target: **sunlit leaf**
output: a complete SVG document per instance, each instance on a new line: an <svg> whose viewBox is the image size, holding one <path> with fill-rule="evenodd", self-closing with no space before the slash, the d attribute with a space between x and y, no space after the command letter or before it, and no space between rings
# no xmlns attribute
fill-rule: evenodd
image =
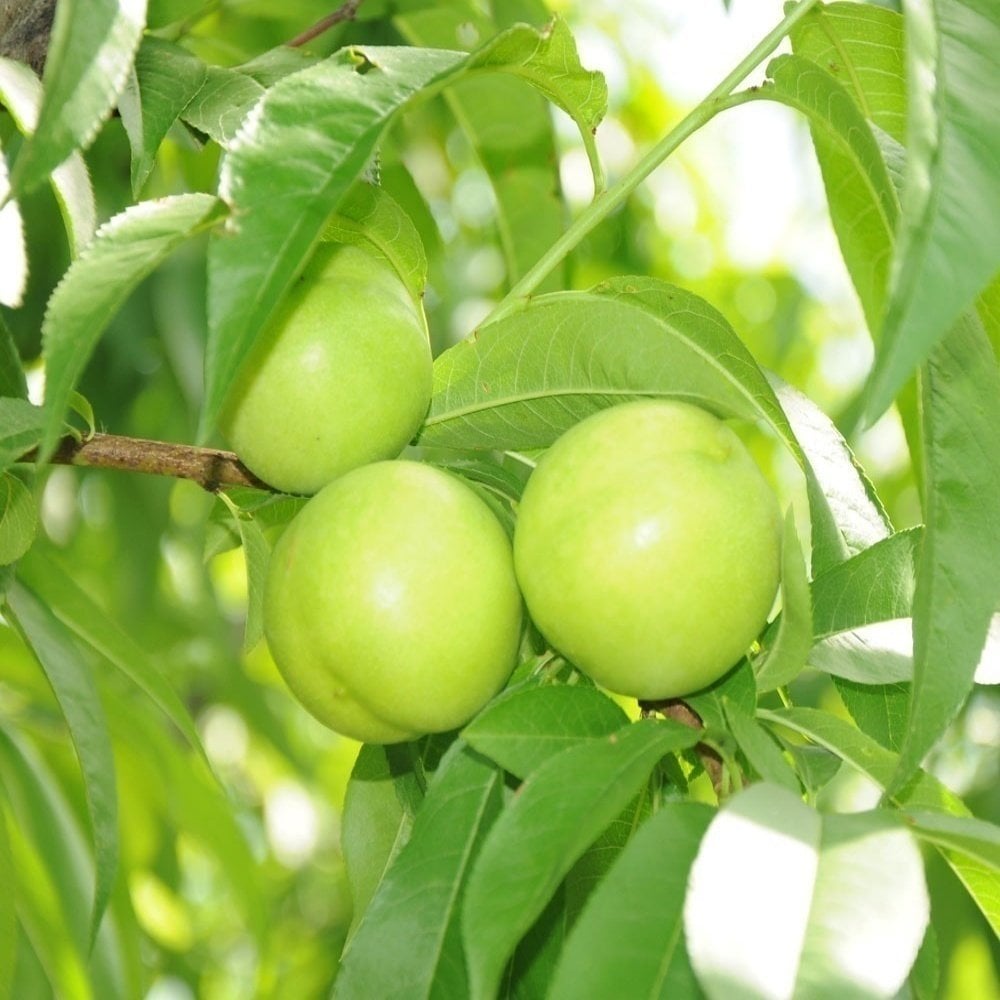
<svg viewBox="0 0 1000 1000"><path fill-rule="evenodd" d="M5 265L0 272L0 304L15 308L21 305L28 278L28 264L23 223L19 203L10 196L11 191L6 159L0 146L0 255Z"/></svg>
<svg viewBox="0 0 1000 1000"><path fill-rule="evenodd" d="M903 815L918 837L940 846L957 850L978 860L1000 874L1000 826L968 816L955 816L929 811L907 811Z"/></svg>
<svg viewBox="0 0 1000 1000"><path fill-rule="evenodd" d="M803 803L797 795L773 785L758 784L729 799L707 829L692 867L683 916L688 952L699 981L710 1000L738 998L805 998L843 996L889 1000L901 987L915 959L929 919L929 903L920 852L907 830L884 812L824 816Z"/></svg>

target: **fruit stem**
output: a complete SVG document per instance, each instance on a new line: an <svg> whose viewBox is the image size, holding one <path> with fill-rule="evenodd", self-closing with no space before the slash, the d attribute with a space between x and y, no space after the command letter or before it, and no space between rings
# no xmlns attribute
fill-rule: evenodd
<svg viewBox="0 0 1000 1000"><path fill-rule="evenodd" d="M794 26L814 8L820 0L801 0L702 101L640 159L631 170L614 185L596 196L564 233L514 285L483 322L481 327L499 319L523 305L531 293L560 262L602 221L624 202L635 189L691 135L722 111L756 99L755 88L735 94L732 90L766 58L773 52Z"/></svg>

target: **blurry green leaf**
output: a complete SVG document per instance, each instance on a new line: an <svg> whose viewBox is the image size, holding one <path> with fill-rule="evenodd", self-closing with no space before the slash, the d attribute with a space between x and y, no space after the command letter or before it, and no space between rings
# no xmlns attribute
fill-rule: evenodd
<svg viewBox="0 0 1000 1000"><path fill-rule="evenodd" d="M834 753L884 789L891 802L905 810L930 810L967 818L970 812L961 800L929 773L921 770L914 774L904 788L896 792L890 791L890 784L895 778L899 757L847 722L829 713L809 708L760 710L758 714L761 719L789 728ZM996 874L976 859L956 850L941 849L942 854L996 932L1000 935L1000 899L996 892Z"/></svg>
<svg viewBox="0 0 1000 1000"><path fill-rule="evenodd" d="M57 441L70 396L101 333L131 292L170 252L194 234L213 224L220 215L220 204L212 195L191 193L136 204L103 225L83 254L74 261L49 300L43 326L43 350L46 362L46 427L40 450L40 459L47 460Z"/></svg>
<svg viewBox="0 0 1000 1000"><path fill-rule="evenodd" d="M91 670L74 645L70 634L33 592L20 583L15 583L6 594L6 602L50 683L68 727L82 772L93 839L96 865L94 894L91 914L90 937L91 945L96 936L117 871L119 854L114 760L106 720Z"/></svg>
<svg viewBox="0 0 1000 1000"><path fill-rule="evenodd" d="M10 1000L17 952L18 925L13 888L9 883L0 897L0 1000ZM8 830L6 791L0 780L0 872L5 873L5 878L9 878L14 872Z"/></svg>
<svg viewBox="0 0 1000 1000"><path fill-rule="evenodd" d="M775 84L760 91L761 98L776 100L800 111L808 118L825 186L831 218L847 268L862 304L869 329L875 337L880 329L891 259L891 248L898 210L895 192L873 132L852 96L833 76L807 58L786 54L770 62L767 72Z"/></svg>
<svg viewBox="0 0 1000 1000"><path fill-rule="evenodd" d="M395 269L415 300L419 302L423 296L427 280L427 258L417 230L402 208L384 190L362 181L351 188L339 204L335 214L328 223L322 235L322 239L342 243L364 243L385 258Z"/></svg>
<svg viewBox="0 0 1000 1000"><path fill-rule="evenodd" d="M617 733L570 748L547 761L524 781L516 797L492 827L470 877L462 915L462 925L472 998L483 998L495 995L504 966L518 941L541 913L573 863L636 795L657 762L665 755L693 746L699 736L694 730L667 720L646 720L627 726Z"/></svg>
<svg viewBox="0 0 1000 1000"><path fill-rule="evenodd" d="M180 46L154 36L146 36L136 56L135 64L119 103L119 109L131 148L131 179L133 196L137 197L155 164L157 152L168 131L205 81L206 65Z"/></svg>
<svg viewBox="0 0 1000 1000"><path fill-rule="evenodd" d="M59 0L49 43L44 80L44 95L36 129L23 148L14 166L14 186L19 191L28 191L37 186L74 151L87 148L95 137L102 123L112 110L125 82L144 28L146 0Z"/></svg>
<svg viewBox="0 0 1000 1000"><path fill-rule="evenodd" d="M643 824L595 891L570 935L548 995L551 1000L601 1000L616 996L659 998L696 996L697 985L687 957L681 927L681 913L687 885L688 872L701 839L715 811L698 803L667 803L660 812Z"/></svg>
<svg viewBox="0 0 1000 1000"><path fill-rule="evenodd" d="M22 363L14 339L1 314L0 315L0 397L6 397L23 399L27 398L27 386Z"/></svg>
<svg viewBox="0 0 1000 1000"><path fill-rule="evenodd" d="M908 93L907 156L899 233L891 278L891 288L875 363L865 389L867 419L872 423L889 405L902 386L1000 269L1000 185L996 165L1000 158L1000 131L994 126L1000 115L1000 7L992 0L935 0L905 6Z"/></svg>
<svg viewBox="0 0 1000 1000"><path fill-rule="evenodd" d="M444 757L413 824L412 834L386 874L344 956L334 987L334 997L388 997L403 989L408 997L465 997L468 991L457 922L463 883L484 830L488 828L500 806L501 773L458 740Z"/></svg>
<svg viewBox="0 0 1000 1000"><path fill-rule="evenodd" d="M0 304L15 308L21 305L28 278L27 248L25 243L23 222L18 202L9 197L11 192L6 159L0 145L0 257L5 265L0 272Z"/></svg>
<svg viewBox="0 0 1000 1000"><path fill-rule="evenodd" d="M791 39L794 52L816 63L833 76L849 91L866 118L902 144L906 138L906 91L903 18L896 11L859 3L838 1L833 3L819 4L792 30Z"/></svg>
<svg viewBox="0 0 1000 1000"><path fill-rule="evenodd" d="M596 688L561 685L539 686L505 692L476 717L463 731L463 738L474 748L519 778L524 779L558 753L585 740L606 736L619 730L628 723L628 718L619 706Z"/></svg>
<svg viewBox="0 0 1000 1000"><path fill-rule="evenodd" d="M194 750L207 760L199 735L189 711L149 654L136 643L73 578L72 571L42 549L37 549L19 568L19 574L43 600L55 617L89 647L112 664L142 690L180 731Z"/></svg>
<svg viewBox="0 0 1000 1000"><path fill-rule="evenodd" d="M31 546L37 530L38 517L37 504L31 490L15 474L7 473L0 477L0 566L8 565L18 560Z"/></svg>
<svg viewBox="0 0 1000 1000"><path fill-rule="evenodd" d="M547 446L573 424L604 407L640 397L661 396L684 399L719 414L767 421L800 463L807 478L813 525L814 565L836 562L847 553L828 504L777 400L756 362L719 312L695 294L653 278L629 276L609 280L586 292L553 293L533 298L527 306L479 330L476 335L444 352L435 362L435 379L430 411L418 438L421 444L462 449L521 450Z"/></svg>
<svg viewBox="0 0 1000 1000"><path fill-rule="evenodd" d="M899 1000L936 1000L940 995L939 985L940 981L939 953L935 928L933 923L927 927L925 937L907 981L909 996L904 993Z"/></svg>
<svg viewBox="0 0 1000 1000"><path fill-rule="evenodd" d="M1000 273L984 291L977 302L977 311L984 328L991 342L995 354L1000 358Z"/></svg>
<svg viewBox="0 0 1000 1000"><path fill-rule="evenodd" d="M87 166L80 152L75 151L51 171L51 184L65 222L72 254L76 257L93 236L96 228L96 206ZM37 125L39 111L43 98L42 85L31 69L25 64L11 60L0 58L0 104L7 108L21 133L26 136L32 135Z"/></svg>
<svg viewBox="0 0 1000 1000"><path fill-rule="evenodd" d="M765 644L760 656L754 661L757 689L763 693L788 684L800 673L805 664L812 644L813 626L809 583L792 510L786 514L782 546L781 592L781 611L771 638Z"/></svg>
<svg viewBox="0 0 1000 1000"><path fill-rule="evenodd" d="M236 135L247 115L265 93L265 89L251 77L244 74L235 69L213 66L208 66L202 86L180 112L180 118L194 128L210 137L224 147L228 147Z"/></svg>
<svg viewBox="0 0 1000 1000"><path fill-rule="evenodd" d="M352 929L357 927L390 866L410 836L415 815L424 794L414 761L415 748L410 744L384 746L368 744L361 747L347 787L341 823L341 843L353 904Z"/></svg>
<svg viewBox="0 0 1000 1000"><path fill-rule="evenodd" d="M222 164L219 192L233 211L227 234L209 246L209 338L206 357L206 388L201 427L204 436L214 424L232 379L258 334L298 274L339 199L362 170L393 115L416 93L440 88L471 73L489 70L508 72L527 80L576 119L583 134L589 133L604 108L598 76L581 70L569 30L557 25L545 34L523 25L509 29L466 58L462 53L404 47L347 48L316 65L282 79L268 90L232 144Z"/></svg>
<svg viewBox="0 0 1000 1000"><path fill-rule="evenodd" d="M37 445L41 439L44 426L44 415L42 410L23 399L2 397L0 401L0 471L4 470Z"/></svg>
<svg viewBox="0 0 1000 1000"><path fill-rule="evenodd" d="M731 701L724 698L723 702L727 721L733 736L752 767L761 779L783 787L798 795L801 791L799 782L794 771L769 733L750 715L744 712Z"/></svg>
<svg viewBox="0 0 1000 1000"><path fill-rule="evenodd" d="M709 825L692 866L683 915L688 953L700 983L710 1000L730 1000L735 997L785 997L809 1000L819 997L890 998L901 988L921 945L930 914L921 855L910 833L894 817L878 812L823 816L802 802L798 795L773 785L757 784L730 798Z"/></svg>
<svg viewBox="0 0 1000 1000"><path fill-rule="evenodd" d="M900 752L899 771L893 781L894 789L905 783L950 724L970 692L992 616L1000 606L1000 435L1000 369L975 315L965 317L934 350L920 374L925 467L924 509L926 528L920 557L913 610L913 652L914 676L907 734Z"/></svg>
<svg viewBox="0 0 1000 1000"><path fill-rule="evenodd" d="M968 816L955 816L929 811L915 811L905 810L903 815L917 836L938 846L957 850L979 861L995 871L1000 872L1000 826Z"/></svg>

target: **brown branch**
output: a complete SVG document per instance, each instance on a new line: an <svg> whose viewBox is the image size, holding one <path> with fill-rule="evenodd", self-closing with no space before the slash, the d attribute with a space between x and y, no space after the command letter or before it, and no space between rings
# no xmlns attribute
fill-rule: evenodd
<svg viewBox="0 0 1000 1000"><path fill-rule="evenodd" d="M336 25L354 19L363 0L347 0L341 6L285 44L290 47L301 47Z"/></svg>
<svg viewBox="0 0 1000 1000"><path fill-rule="evenodd" d="M640 701L639 705L643 714L659 713L692 729L700 730L704 728L703 720L689 705L679 698L657 701ZM717 796L721 798L723 787L723 763L717 752L705 743L697 743L695 750L702 765L709 777Z"/></svg>
<svg viewBox="0 0 1000 1000"><path fill-rule="evenodd" d="M247 486L270 491L275 491L247 469L234 453L222 450L100 433L96 433L88 439L63 438L50 461L57 464L121 470L192 480L213 494L226 486ZM35 452L23 456L23 461L34 461Z"/></svg>

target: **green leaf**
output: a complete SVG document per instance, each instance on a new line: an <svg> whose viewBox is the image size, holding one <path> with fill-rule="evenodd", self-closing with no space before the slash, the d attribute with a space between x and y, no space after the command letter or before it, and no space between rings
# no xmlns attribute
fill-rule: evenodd
<svg viewBox="0 0 1000 1000"><path fill-rule="evenodd" d="M27 452L36 447L41 439L44 426L44 415L42 410L21 398L0 397L0 472L19 460Z"/></svg>
<svg viewBox="0 0 1000 1000"><path fill-rule="evenodd" d="M920 811L904 810L903 816L918 837L938 846L956 850L976 859L996 872L1000 872L1000 826L973 817L948 815L924 810Z"/></svg>
<svg viewBox="0 0 1000 1000"><path fill-rule="evenodd" d="M700 692L685 697L684 701L696 712L706 726L715 729L723 729L727 728L724 700L731 701L743 714L751 715L755 712L757 703L757 690L754 674L748 662L744 658L739 665L709 687Z"/></svg>
<svg viewBox="0 0 1000 1000"><path fill-rule="evenodd" d="M483 998L495 995L504 966L518 942L544 908L573 863L639 792L655 764L665 755L694 745L699 736L694 730L670 721L645 720L628 726L617 733L570 748L547 761L523 783L516 797L491 829L470 877L462 915L462 928L468 966L471 998Z"/></svg>
<svg viewBox="0 0 1000 1000"><path fill-rule="evenodd" d="M8 473L0 476L0 566L12 564L22 557L31 546L37 530L38 518L37 504L31 490L14 474Z"/></svg>
<svg viewBox="0 0 1000 1000"><path fill-rule="evenodd" d="M907 735L900 753L899 770L892 787L903 785L947 728L970 692L992 616L1000 606L1000 439L1000 370L978 320L970 314L936 347L920 375L925 468L924 505L926 528L919 565L913 611L914 678Z"/></svg>
<svg viewBox="0 0 1000 1000"><path fill-rule="evenodd" d="M15 894L8 885L0 900L0 1000L10 1000L17 952L18 921L15 906ZM0 781L0 871L10 874L14 872L8 829L6 791Z"/></svg>
<svg viewBox="0 0 1000 1000"><path fill-rule="evenodd" d="M1000 180L995 166L1000 159L1000 132L994 126L1000 115L1000 7L991 0L935 0L905 6L909 98L906 140L907 156L900 225L879 349L865 391L867 419L872 423L889 405L902 386L1000 270L1000 231L994 222L1000 215Z"/></svg>
<svg viewBox="0 0 1000 1000"><path fill-rule="evenodd" d="M453 745L441 764L414 821L411 836L385 876L343 958L333 997L387 997L404 988L408 997L456 997L468 995L457 922L463 884L484 830L488 828L500 807L501 773L459 741Z"/></svg>
<svg viewBox="0 0 1000 1000"><path fill-rule="evenodd" d="M252 650L263 637L263 597L271 551L271 547L261 527L252 516L243 511L224 493L219 497L229 508L241 541L245 560L247 583L247 608L243 647L245 653Z"/></svg>
<svg viewBox="0 0 1000 1000"><path fill-rule="evenodd" d="M27 248L25 243L23 221L18 202L10 197L11 191L6 159L0 145L0 256L6 264L0 272L0 304L15 308L21 306L27 282L28 274Z"/></svg>
<svg viewBox="0 0 1000 1000"><path fill-rule="evenodd" d="M727 722L734 738L755 772L763 780L785 788L798 795L801 789L794 770L782 754L777 744L765 728L728 698L722 698Z"/></svg>
<svg viewBox="0 0 1000 1000"><path fill-rule="evenodd" d="M77 255L93 236L96 228L96 206L88 170L81 154L76 150L51 171L51 184L64 220L73 257ZM19 130L24 136L31 136L37 127L38 117L43 98L42 85L31 69L25 64L11 60L0 58L0 104L7 108Z"/></svg>
<svg viewBox="0 0 1000 1000"><path fill-rule="evenodd" d="M251 517L266 532L286 526L307 503L307 498L271 493L248 487L234 487L226 490L225 495L244 514ZM205 562L221 553L240 546L242 542L238 527L234 523L231 507L221 500L221 495L211 512L206 527L204 554Z"/></svg>
<svg viewBox="0 0 1000 1000"><path fill-rule="evenodd" d="M797 677L806 663L812 643L813 627L809 583L792 510L789 509L785 522L782 547L781 596L782 609L772 636L765 643L761 655L754 663L757 689L763 693L785 685Z"/></svg>
<svg viewBox="0 0 1000 1000"><path fill-rule="evenodd" d="M472 747L520 779L526 778L556 754L583 741L610 735L627 724L628 718L619 706L596 688L558 684L515 689L504 693L489 705L464 728L462 736Z"/></svg>
<svg viewBox="0 0 1000 1000"><path fill-rule="evenodd" d="M14 187L20 193L35 188L74 151L88 148L122 91L143 31L146 5L145 0L61 0L57 5L46 61L43 99L36 130L23 148L14 167Z"/></svg>
<svg viewBox="0 0 1000 1000"><path fill-rule="evenodd" d="M34 593L22 584L15 582L6 595L7 604L50 683L68 727L82 772L96 860L95 884L90 926L91 945L95 938L108 901L117 870L119 857L114 759L106 720L92 673L73 643L71 635Z"/></svg>
<svg viewBox="0 0 1000 1000"><path fill-rule="evenodd" d="M959 798L926 771L917 771L904 788L896 792L889 787L895 775L899 758L847 722L823 711L806 708L758 711L759 718L789 728L840 757L885 790L890 803L907 810L931 810L961 817L970 817L969 810ZM962 882L997 934L1000 934L1000 900L996 892L996 874L976 859L955 850L941 849L941 853Z"/></svg>
<svg viewBox="0 0 1000 1000"><path fill-rule="evenodd" d="M180 118L189 125L208 136L225 148L229 147L250 111L265 93L265 88L252 78L235 69L213 66L208 66L202 86L180 113Z"/></svg>
<svg viewBox="0 0 1000 1000"><path fill-rule="evenodd" d="M14 338L0 313L0 397L6 397L22 399L27 399L27 386L22 362Z"/></svg>
<svg viewBox="0 0 1000 1000"><path fill-rule="evenodd" d="M719 414L769 423L796 458L806 475L813 523L814 563L826 565L846 556L844 544L821 489L766 378L724 318L704 300L683 289L652 278L631 276L611 279L586 292L553 293L533 298L526 307L478 330L475 336L452 347L436 359L434 389L429 415L417 439L424 445L466 449L522 450L548 446L568 428L603 407L641 397L658 396L684 399Z"/></svg>
<svg viewBox="0 0 1000 1000"><path fill-rule="evenodd" d="M549 993L549 1000L601 1000L616 996L659 998L697 996L697 986L684 946L681 919L689 869L714 810L704 805L686 802L666 804L654 817L644 823L592 895L567 941Z"/></svg>
<svg viewBox="0 0 1000 1000"><path fill-rule="evenodd" d="M826 190L831 219L847 269L860 299L869 329L875 337L880 329L891 260L891 248L898 212L896 195L873 131L849 92L836 79L815 63L799 56L785 54L770 62L767 72L775 84L760 91L761 98L776 100L798 110L808 118Z"/></svg>
<svg viewBox="0 0 1000 1000"><path fill-rule="evenodd" d="M894 817L878 812L821 816L786 789L759 783L729 799L707 828L691 870L684 910L684 927L690 960L709 1000L760 997L786 997L804 1000L820 997L888 998L900 990L915 959L929 921L929 902L920 852L911 835Z"/></svg>
<svg viewBox="0 0 1000 1000"><path fill-rule="evenodd" d="M410 837L416 812L424 795L414 761L415 750L411 744L383 746L370 744L362 746L352 772L347 788L341 822L341 844L353 905L352 931L358 926L391 864Z"/></svg>
<svg viewBox="0 0 1000 1000"><path fill-rule="evenodd" d="M19 575L44 602L54 616L81 641L110 663L149 697L185 738L192 748L207 762L205 752L190 712L146 650L140 647L73 578L73 573L62 563L39 547L19 568Z"/></svg>
<svg viewBox="0 0 1000 1000"><path fill-rule="evenodd" d="M904 19L895 11L855 2L834 2L818 5L796 25L791 34L794 53L811 60L835 77L850 93L866 118L902 144L906 138L906 85L904 55Z"/></svg>
<svg viewBox="0 0 1000 1000"><path fill-rule="evenodd" d="M104 224L86 250L74 261L49 300L43 325L43 351L46 363L46 424L40 450L40 460L47 460L56 444L71 394L100 335L134 288L174 249L191 236L214 223L219 216L219 202L208 194L184 194L136 204Z"/></svg>
<svg viewBox="0 0 1000 1000"><path fill-rule="evenodd" d="M129 140L131 151L131 179L133 196L137 197L153 168L160 145L179 115L201 88L206 78L207 68L202 61L181 47L156 36L146 36L136 56L135 63L119 104L119 109Z"/></svg>
<svg viewBox="0 0 1000 1000"><path fill-rule="evenodd" d="M206 360L206 389L201 428L204 435L214 424L231 381L250 347L301 270L338 201L365 166L393 115L416 93L437 90L474 72L503 71L522 77L575 117L583 133L596 125L595 116L602 110L597 75L587 73L571 60L572 39L564 27L542 33L521 24L495 37L468 57L461 53L406 47L359 47L342 50L323 62L278 81L258 103L223 160L219 192L232 210L228 233L211 244L209 252L209 338Z"/></svg>
<svg viewBox="0 0 1000 1000"><path fill-rule="evenodd" d="M910 685L906 683L882 684L864 684L835 676L833 680L838 693L852 717L863 732L894 752L898 752L906 735L910 696Z"/></svg>

